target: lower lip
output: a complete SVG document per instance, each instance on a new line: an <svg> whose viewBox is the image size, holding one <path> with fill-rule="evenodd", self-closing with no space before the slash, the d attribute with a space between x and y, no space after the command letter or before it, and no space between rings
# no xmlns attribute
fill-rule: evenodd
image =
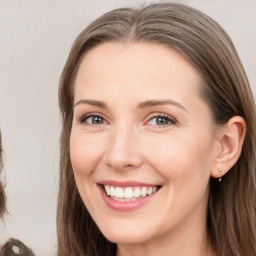
<svg viewBox="0 0 256 256"><path fill-rule="evenodd" d="M113 199L106 194L104 188L101 188L103 187L99 185L100 192L104 201L107 205L107 206L116 211L132 211L136 210L140 208L151 200L158 192L158 190L152 194L148 196L132 201L127 202L119 201Z"/></svg>

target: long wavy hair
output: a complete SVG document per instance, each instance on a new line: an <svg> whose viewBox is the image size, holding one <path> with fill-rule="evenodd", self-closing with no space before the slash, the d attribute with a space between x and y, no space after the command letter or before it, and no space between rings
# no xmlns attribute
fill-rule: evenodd
<svg viewBox="0 0 256 256"><path fill-rule="evenodd" d="M107 42L145 42L166 46L182 54L199 72L202 80L201 95L210 106L215 124L224 124L233 116L241 116L245 119L247 126L247 131L241 155L234 167L226 174L221 183L219 183L211 177L207 216L207 230L210 241L219 256L256 256L256 112L254 98L245 71L231 39L223 29L214 21L206 15L197 10L182 4L168 3L151 4L140 9L123 8L111 11L100 17L87 27L77 38L74 43L60 79L59 96L59 104L62 117L62 130L60 144L61 155L60 162L60 176L57 221L58 243L58 256L113 256L116 252L116 245L106 240L90 216L77 190L70 159L69 144L73 113L74 82L82 59L89 50L100 44Z"/></svg>
<svg viewBox="0 0 256 256"><path fill-rule="evenodd" d="M2 219L3 218L5 213L7 212L6 207L6 200L5 189L5 185L2 180L1 178L0 180L0 219ZM0 178L2 174L3 164L3 151L2 146L1 131L0 134Z"/></svg>

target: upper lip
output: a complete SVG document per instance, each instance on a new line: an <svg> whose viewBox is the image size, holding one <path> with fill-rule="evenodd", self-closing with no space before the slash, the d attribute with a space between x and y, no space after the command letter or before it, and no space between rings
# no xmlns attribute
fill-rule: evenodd
<svg viewBox="0 0 256 256"><path fill-rule="evenodd" d="M159 184L147 183L135 181L123 181L107 180L103 180L99 182L98 183L98 184L103 185L108 185L112 186L110 185L117 187L128 187L145 186L160 186Z"/></svg>

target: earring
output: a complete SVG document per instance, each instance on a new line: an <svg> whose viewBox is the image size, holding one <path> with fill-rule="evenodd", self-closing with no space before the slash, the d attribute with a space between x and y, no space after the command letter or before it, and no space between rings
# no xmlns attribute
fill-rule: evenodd
<svg viewBox="0 0 256 256"><path fill-rule="evenodd" d="M218 169L220 176L223 176L222 175L223 168L222 170L222 168L218 168ZM223 181L222 180L222 177L221 177L219 178L219 182Z"/></svg>

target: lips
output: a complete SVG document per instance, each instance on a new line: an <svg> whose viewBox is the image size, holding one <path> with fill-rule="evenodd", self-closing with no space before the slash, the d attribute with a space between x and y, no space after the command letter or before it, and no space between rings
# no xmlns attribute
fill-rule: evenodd
<svg viewBox="0 0 256 256"><path fill-rule="evenodd" d="M152 185L134 182L122 182L106 181L104 182L98 183L102 197L106 204L111 208L118 211L130 211L135 210L141 207L152 199L157 193L162 186L156 185Z"/></svg>

